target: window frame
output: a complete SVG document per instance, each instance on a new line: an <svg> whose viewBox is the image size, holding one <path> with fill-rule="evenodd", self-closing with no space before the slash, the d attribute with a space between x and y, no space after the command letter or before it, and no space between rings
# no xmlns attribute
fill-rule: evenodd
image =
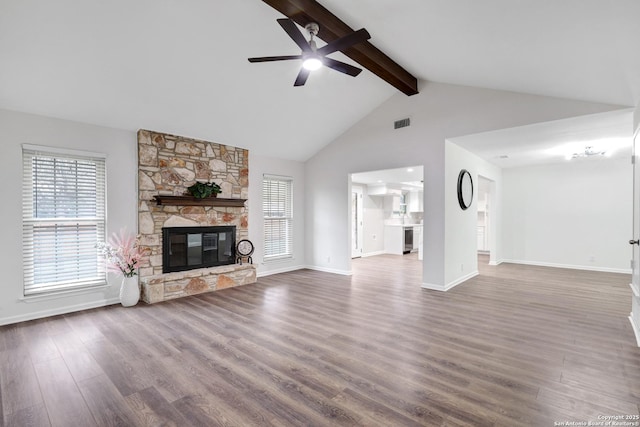
<svg viewBox="0 0 640 427"><path fill-rule="evenodd" d="M262 187L262 208L264 232L263 251L263 260L265 263L293 259L294 253L294 211L293 204L294 182L293 177L280 175L267 174L263 174ZM267 195L267 182L271 185L276 185L273 183L285 184L285 198L283 211L281 215L273 215L274 212L269 209ZM269 231L275 229L271 224L276 222L283 222L284 224L284 244L281 243L275 246L284 247L283 251L271 254L271 247L274 245L272 240L268 237ZM282 236L278 241L283 239Z"/></svg>
<svg viewBox="0 0 640 427"><path fill-rule="evenodd" d="M23 298L32 297L101 287L107 285L105 262L94 245L105 241L106 233L106 199L107 189L106 154L27 144L22 144L23 175L22 184L22 206ZM50 215L38 215L36 180L37 174L32 167L38 158L43 165L50 161L51 167L48 177L44 171L40 179L54 177L54 186L60 171L62 172L68 202L58 202L57 197L63 192L57 189L40 191L41 196L53 196L54 201L49 201ZM61 255L44 267L50 271L42 273L37 272L38 266L42 267L34 248L41 244L56 249L55 253ZM70 212L58 213L59 209L75 210L76 216L67 215ZM65 262L76 267L73 273L65 266ZM95 190L95 199L91 196L87 196L87 190ZM38 284L38 273L44 281ZM64 237L72 237L73 241L65 241ZM47 234L43 239L39 235ZM68 177L76 177L74 181ZM89 177L89 181L82 180Z"/></svg>

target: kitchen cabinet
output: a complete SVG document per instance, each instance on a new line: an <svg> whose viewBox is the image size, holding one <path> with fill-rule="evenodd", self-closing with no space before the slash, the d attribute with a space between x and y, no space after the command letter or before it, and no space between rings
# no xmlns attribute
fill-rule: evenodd
<svg viewBox="0 0 640 427"><path fill-rule="evenodd" d="M369 196L382 196L391 195L400 196L403 192L398 188L393 188L385 184L369 184L367 187L367 191Z"/></svg>
<svg viewBox="0 0 640 427"><path fill-rule="evenodd" d="M392 195L394 196L390 196L391 203L392 209L391 207L392 212L400 212L401 210L402 203L402 199L400 195Z"/></svg>
<svg viewBox="0 0 640 427"><path fill-rule="evenodd" d="M407 195L408 199L407 204L407 212L423 212L424 208L423 195L423 191L410 191Z"/></svg>
<svg viewBox="0 0 640 427"><path fill-rule="evenodd" d="M384 240L385 253L390 254L403 255L406 251L411 251L416 248L419 240L418 236L414 230L415 225L385 225ZM409 243L405 236L407 232L413 233L411 246L406 248L405 243Z"/></svg>
<svg viewBox="0 0 640 427"><path fill-rule="evenodd" d="M418 260L423 260L424 245L422 244L424 243L423 236L423 228L424 227L420 226L420 231L418 239Z"/></svg>
<svg viewBox="0 0 640 427"><path fill-rule="evenodd" d="M422 237L422 226L420 225L414 225L413 228L413 250L415 250L419 249L419 247Z"/></svg>

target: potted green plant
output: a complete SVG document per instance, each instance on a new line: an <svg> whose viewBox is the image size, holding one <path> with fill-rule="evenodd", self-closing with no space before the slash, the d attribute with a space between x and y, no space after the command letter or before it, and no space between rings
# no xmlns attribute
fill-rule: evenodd
<svg viewBox="0 0 640 427"><path fill-rule="evenodd" d="M217 194L221 192L221 187L214 182L208 183L199 182L197 181L191 186L187 188L188 192L194 197L200 199L211 197L217 197Z"/></svg>

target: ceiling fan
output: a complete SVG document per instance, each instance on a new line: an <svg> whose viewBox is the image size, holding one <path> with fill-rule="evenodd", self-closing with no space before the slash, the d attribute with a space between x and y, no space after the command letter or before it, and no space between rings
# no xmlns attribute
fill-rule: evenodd
<svg viewBox="0 0 640 427"><path fill-rule="evenodd" d="M318 33L320 27L315 23L309 23L305 27L310 36L309 42L298 29L295 23L291 20L286 18L276 20L295 43L303 50L300 55L273 56L248 58L249 62L265 62L302 59L303 61L302 67L294 83L294 86L301 86L305 84L311 71L318 69L323 65L340 72L355 77L362 71L362 69L328 57L326 55L345 49L351 46L369 39L371 35L363 28L348 34L335 40L320 48L317 48L314 38Z"/></svg>

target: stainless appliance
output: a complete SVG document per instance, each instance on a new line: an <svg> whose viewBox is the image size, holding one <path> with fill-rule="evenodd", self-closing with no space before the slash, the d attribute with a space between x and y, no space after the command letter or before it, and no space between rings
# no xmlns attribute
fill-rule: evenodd
<svg viewBox="0 0 640 427"><path fill-rule="evenodd" d="M413 249L413 228L405 228L404 231L404 247L403 254L405 254L410 253Z"/></svg>

